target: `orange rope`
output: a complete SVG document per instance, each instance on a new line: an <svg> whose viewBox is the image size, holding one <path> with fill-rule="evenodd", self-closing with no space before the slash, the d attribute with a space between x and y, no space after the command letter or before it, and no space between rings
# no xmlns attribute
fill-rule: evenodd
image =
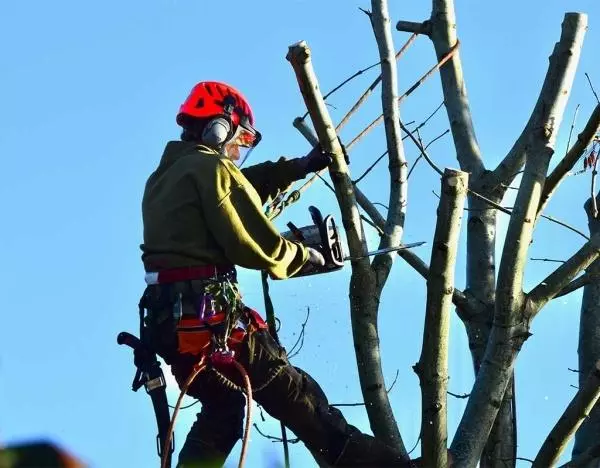
<svg viewBox="0 0 600 468"><path fill-rule="evenodd" d="M189 387L200 372L201 372L207 367L204 363L204 356L195 367L194 371L190 375L182 388L175 407L163 449L162 455L161 468L166 468L169 456L174 426L183 398Z"/></svg>
<svg viewBox="0 0 600 468"><path fill-rule="evenodd" d="M175 407L163 449L162 455L161 468L166 468L175 422L184 396L194 380L206 367L203 357L198 363L184 384L182 388ZM239 461L238 468L242 468L244 464L247 453L252 416L252 389L249 377L243 366L233 359L232 363L238 370L242 376L247 397L247 405L246 422L242 444L242 448Z"/></svg>
<svg viewBox="0 0 600 468"><path fill-rule="evenodd" d="M247 410L246 421L243 439L242 446L238 468L242 468L245 460L249 438L249 434L251 425L252 413L252 392L251 383L248 375L245 369L241 364L234 360L233 363L240 373L244 381L247 398Z"/></svg>

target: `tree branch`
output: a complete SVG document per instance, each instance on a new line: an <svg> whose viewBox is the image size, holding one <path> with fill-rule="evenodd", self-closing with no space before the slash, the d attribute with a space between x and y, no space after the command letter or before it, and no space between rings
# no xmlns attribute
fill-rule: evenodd
<svg viewBox="0 0 600 468"><path fill-rule="evenodd" d="M404 230L408 191L407 174L408 168L403 146L400 125L400 115L397 94L398 82L393 50L394 50L388 9L386 0L372 0L372 24L381 62L382 90L381 98L388 154L390 181L389 208L384 233L381 238L379 248L382 249L396 246L400 244ZM372 268L377 278L375 294L379 297L385 284L391 268L394 254L382 254L375 257L372 264Z"/></svg>
<svg viewBox="0 0 600 468"><path fill-rule="evenodd" d="M588 81L590 87L598 103L600 104L600 98L599 98L597 93L596 92L589 76L587 72L586 71L585 75Z"/></svg>
<svg viewBox="0 0 600 468"><path fill-rule="evenodd" d="M598 361L595 367L587 376L584 386L580 388L542 445L533 463L533 468L544 468L555 465L558 461L563 451L571 438L587 416L600 396L600 361Z"/></svg>
<svg viewBox="0 0 600 468"><path fill-rule="evenodd" d="M481 157L480 150L474 131L460 57L461 52L457 51L447 65L441 69L440 76L448 117L450 123L458 160L462 170L471 174L471 179L480 175L485 169ZM443 57L455 46L458 41L456 33L456 23L453 0L432 0L431 27L431 33L430 37L433 43L437 57Z"/></svg>
<svg viewBox="0 0 600 468"><path fill-rule="evenodd" d="M381 81L382 75L380 74L372 83L342 119L336 128L336 132L339 132L346 124L349 120L352 115L356 112ZM413 34L401 48L396 54L395 58L398 60L415 40L417 36L416 34Z"/></svg>
<svg viewBox="0 0 600 468"><path fill-rule="evenodd" d="M458 43L445 56L441 58L437 64L435 65L404 93L396 99L399 103L417 88L428 78L433 75L433 73L440 69L450 58L456 54L458 49ZM346 146L347 150L349 150L361 139L379 124L384 118L384 114L381 114L376 118L364 129L351 140Z"/></svg>
<svg viewBox="0 0 600 468"><path fill-rule="evenodd" d="M528 302L528 310L532 318L538 313L543 306L558 294L562 292L580 272L589 266L600 254L600 234L595 234L587 243L582 246L580 250L560 266L544 280L527 294Z"/></svg>
<svg viewBox="0 0 600 468"><path fill-rule="evenodd" d="M385 224L385 219L374 205L362 191L359 187L355 186L354 189L357 203L362 208L372 221L376 227L383 231ZM453 302L456 307L458 316L464 321L474 317L478 312L478 307L469 300L464 292L456 288L453 293ZM398 250L398 255L402 258L426 280L429 278L429 267L419 256L409 249ZM309 142L316 139L316 137L309 128L310 135L308 137L301 132ZM507 213L511 213L508 209Z"/></svg>
<svg viewBox="0 0 600 468"><path fill-rule="evenodd" d="M574 458L570 461L560 467L561 468L588 468L591 466L591 462L600 462L600 442Z"/></svg>
<svg viewBox="0 0 600 468"><path fill-rule="evenodd" d="M422 399L422 423L421 427L423 462L424 466L436 466L443 467L447 465L447 401L448 363L448 341L450 318L450 308L454 286L454 274L462 216L468 185L468 173L446 169L442 178L442 188L432 252L430 274L427 284L427 301L422 351L419 362L415 367L421 383Z"/></svg>
<svg viewBox="0 0 600 468"><path fill-rule="evenodd" d="M536 116L528 144L527 155L523 177L509 224L498 274L494 321L484 357L469 400L452 443L452 450L459 466L475 466L481 455L494 422L507 387L512 377L513 365L523 343L529 336L529 321L523 319L526 302L523 287L524 268L533 233L534 223L558 128L566 103L565 97L573 81L574 67L569 67L568 72L558 73L552 87L561 92L549 93ZM567 13L563 22L561 40L551 57L551 62L568 55L577 63L587 24L587 15Z"/></svg>
<svg viewBox="0 0 600 468"><path fill-rule="evenodd" d="M352 324L359 378L369 418L374 435L394 447L408 459L406 451L386 393L382 371L377 330L377 325L369 311L377 310L377 301L372 292L375 287L375 276L371 270L368 258L362 258L351 262L352 273L349 292ZM322 148L335 156L329 168L329 172L334 185L348 244L350 256L355 257L364 256L367 252L367 245L351 179L340 143L327 109L319 91L319 86L311 62L311 53L306 43L303 41L290 47L286 58L290 61L297 77L298 83Z"/></svg>
<svg viewBox="0 0 600 468"><path fill-rule="evenodd" d="M574 18L579 15L575 13L567 13L563 25L563 30L559 41L555 46L553 53L550 57L548 69L537 101L529 120L518 139L504 159L493 172L492 180L495 185L502 183L509 185L512 183L512 174L516 173L522 166L525 160L529 142L532 132L537 132L540 114L547 112L548 107L559 106L564 107L569 97L575 73L578 65L584 34L587 27L587 20L584 25L574 28L565 26L570 24L569 18ZM552 125L555 130L552 135L553 141L561 124L563 111L555 115L555 119Z"/></svg>
<svg viewBox="0 0 600 468"><path fill-rule="evenodd" d="M547 177L544 186L538 211L538 216L545 208L550 198L555 192L561 182L581 157L600 129L600 104L598 104L589 118L583 131L579 134L576 142L563 158Z"/></svg>
<svg viewBox="0 0 600 468"><path fill-rule="evenodd" d="M425 21L421 23L406 21L398 21L396 25L396 30L403 32L408 32L412 33L416 35L420 34L430 36L431 32L431 25L429 21Z"/></svg>

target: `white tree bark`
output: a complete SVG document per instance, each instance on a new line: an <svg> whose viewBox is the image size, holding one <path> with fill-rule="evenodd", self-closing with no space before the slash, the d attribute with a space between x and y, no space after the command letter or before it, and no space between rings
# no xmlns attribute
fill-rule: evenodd
<svg viewBox="0 0 600 468"><path fill-rule="evenodd" d="M468 173L446 169L442 178L442 186L431 258L431 272L427 282L427 299L423 343L420 360L414 367L420 379L422 395L422 419L421 423L422 455L422 465L443 468L448 465L447 452L447 393L448 371L448 346L450 323L450 310L454 285L454 274L462 216L468 185Z"/></svg>
<svg viewBox="0 0 600 468"><path fill-rule="evenodd" d="M404 458L408 458L387 394L381 366L381 360L376 322L376 312L379 304L373 293L376 286L374 273L370 266L368 258L351 261L352 273L350 284L350 303L353 334L360 384L371 426L375 436L398 450ZM342 221L346 234L350 256L361 257L367 253L367 247L353 186L338 137L319 89L318 82L312 66L310 49L304 41L290 47L287 57L294 69L298 82L322 149L334 155L334 160L329 170L342 216Z"/></svg>
<svg viewBox="0 0 600 468"><path fill-rule="evenodd" d="M481 455L511 377L514 361L523 343L529 335L529 322L524 316L527 299L522 289L524 269L543 187L557 133L572 84L587 24L587 17L581 14L569 13L565 17L561 39L549 60L563 62L565 66L550 66L559 72L552 76L552 86L548 86L535 118L526 152L527 156L524 174L509 225L498 276L494 318L494 322L482 364L468 403L452 444L452 449L458 466L471 467L475 466ZM576 267L584 268L588 265L584 262ZM562 287L575 277L567 274L568 281Z"/></svg>

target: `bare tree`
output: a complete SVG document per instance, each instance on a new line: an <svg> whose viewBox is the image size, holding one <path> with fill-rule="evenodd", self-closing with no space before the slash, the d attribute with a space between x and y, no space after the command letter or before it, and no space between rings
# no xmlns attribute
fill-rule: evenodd
<svg viewBox="0 0 600 468"><path fill-rule="evenodd" d="M380 248L397 246L402 242L408 189L408 173L402 140L409 138L441 177L442 189L430 267L412 251L402 250L398 254L427 280L426 318L421 358L415 367L422 386L422 449L425 466L496 467L516 466L516 440L514 364L524 343L529 338L531 322L549 301L586 285L582 319L580 362L583 392L578 395L541 450L535 465L553 462L595 402L600 386L594 370L598 357L598 257L600 253L600 237L591 203L588 209L591 237L579 232L587 241L532 290L524 292L524 273L536 223L541 217L563 224L542 213L561 182L585 152L600 126L600 108L595 109L578 139L551 173L547 173L577 68L587 26L586 14L566 13L559 39L550 55L545 79L530 118L510 150L496 168L488 168L477 142L460 57L453 0L432 0L432 15L423 22L398 21L397 29L414 35L426 35L432 42L439 62L423 79L439 70L443 96L460 171L439 169L429 156L417 129L412 131L402 123L397 104L411 92L397 95L396 60L401 52L395 55L386 0L372 0L369 16L378 46L381 74L335 128L321 94L307 43L303 42L291 46L287 57L293 67L315 131L314 134L301 117L293 123L312 144L318 143L335 157L329 172L338 201L351 255L359 258L367 252L361 208L381 234ZM393 415L382 374L378 332L379 300L391 269L394 254L377 255L371 264L368 258L353 261L349 290L353 337L362 392L373 434L409 458ZM388 156L390 197L385 218L357 185L363 176L352 181L337 131L381 81L382 119L377 119L347 145L346 150L383 119L388 150L377 161ZM451 300L467 332L476 379L459 426L448 448L446 420L448 307ZM463 196L468 199L466 289L454 288L454 269ZM579 429L574 456L595 450L598 417L594 416ZM498 211L511 216L497 272L495 256ZM522 174L514 207L502 207L502 200L518 174Z"/></svg>

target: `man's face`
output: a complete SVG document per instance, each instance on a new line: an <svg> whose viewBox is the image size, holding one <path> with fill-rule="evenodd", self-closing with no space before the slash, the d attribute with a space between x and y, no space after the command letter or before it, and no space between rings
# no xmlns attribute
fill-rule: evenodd
<svg viewBox="0 0 600 468"><path fill-rule="evenodd" d="M240 149L237 143L229 143L224 146L224 152L227 157L232 161L235 163L240 160Z"/></svg>

